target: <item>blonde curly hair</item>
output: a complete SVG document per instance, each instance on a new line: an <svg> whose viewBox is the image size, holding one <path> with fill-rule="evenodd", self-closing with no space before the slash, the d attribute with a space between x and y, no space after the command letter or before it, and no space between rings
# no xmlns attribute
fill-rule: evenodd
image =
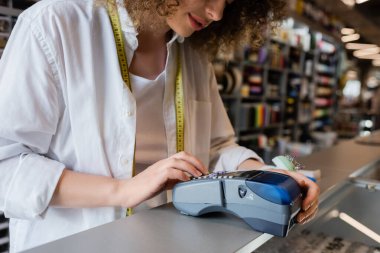
<svg viewBox="0 0 380 253"><path fill-rule="evenodd" d="M207 54L212 58L221 50L226 51L234 48L240 44L249 44L253 46L258 46L262 44L265 35L267 31L273 31L285 16L285 12L286 0L235 0L225 6L222 20L216 22L212 22L209 26L199 31L195 32L187 39L195 49ZM161 16L168 16L175 12L177 7L180 5L181 0L124 0L124 4L137 27L139 26L139 18L143 17L148 12L154 11Z"/></svg>

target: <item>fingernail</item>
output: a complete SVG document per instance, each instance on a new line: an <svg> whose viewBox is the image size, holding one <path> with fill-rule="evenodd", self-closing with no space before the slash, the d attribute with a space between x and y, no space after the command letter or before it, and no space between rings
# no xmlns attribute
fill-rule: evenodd
<svg viewBox="0 0 380 253"><path fill-rule="evenodd" d="M306 219L301 223L305 224L307 223L312 219L309 218L307 219Z"/></svg>
<svg viewBox="0 0 380 253"><path fill-rule="evenodd" d="M315 204L313 201L312 203L311 203L308 205L306 210L307 210Z"/></svg>

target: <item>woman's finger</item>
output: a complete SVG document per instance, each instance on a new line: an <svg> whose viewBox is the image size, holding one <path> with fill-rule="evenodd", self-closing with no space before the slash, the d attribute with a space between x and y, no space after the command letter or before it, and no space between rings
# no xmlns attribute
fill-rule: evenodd
<svg viewBox="0 0 380 253"><path fill-rule="evenodd" d="M305 189L307 189L306 196L303 201L302 205L302 209L305 211L306 211L310 208L318 205L318 199L320 190L319 189L318 185L313 182L314 181L309 180L305 182Z"/></svg>
<svg viewBox="0 0 380 253"><path fill-rule="evenodd" d="M303 220L300 224L305 224L312 220L316 215L318 211L318 207L317 207L314 212Z"/></svg>
<svg viewBox="0 0 380 253"><path fill-rule="evenodd" d="M186 152L182 151L182 152L177 153L171 157L177 158L185 161L189 163L199 171L203 174L208 174L208 170L199 159L198 159L192 155Z"/></svg>
<svg viewBox="0 0 380 253"><path fill-rule="evenodd" d="M319 186L314 182L305 176L299 173L290 171L287 171L292 178L296 180L300 187L306 190L306 195L302 203L302 210L306 211L307 210L312 206L316 204L316 202L318 199L320 191Z"/></svg>
<svg viewBox="0 0 380 253"><path fill-rule="evenodd" d="M297 216L297 222L300 223L301 223L306 220L313 216L313 214L315 214L318 208L318 205L317 204L311 207L306 211L301 211Z"/></svg>
<svg viewBox="0 0 380 253"><path fill-rule="evenodd" d="M202 172L198 170L190 163L185 160L179 159L174 157L170 157L172 158L167 159L167 164L164 166L167 168L174 169L189 173L191 175L195 177L198 177L202 175Z"/></svg>

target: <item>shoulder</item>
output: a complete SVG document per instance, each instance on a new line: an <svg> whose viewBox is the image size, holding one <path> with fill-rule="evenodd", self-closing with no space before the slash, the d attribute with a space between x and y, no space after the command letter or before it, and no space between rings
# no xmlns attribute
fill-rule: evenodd
<svg viewBox="0 0 380 253"><path fill-rule="evenodd" d="M211 92L215 84L214 79L214 74L211 62L209 60L207 55L200 52L193 48L190 44L185 41L182 45L184 54L184 59L182 60L184 67L186 75L186 79L188 82L188 91L193 99L201 101L210 101Z"/></svg>
<svg viewBox="0 0 380 253"><path fill-rule="evenodd" d="M185 60L187 65L191 66L195 71L197 73L201 73L208 74L209 71L210 61L207 54L205 54L194 48L193 48L189 42L185 40L182 44Z"/></svg>
<svg viewBox="0 0 380 253"><path fill-rule="evenodd" d="M41 22L49 24L67 20L72 23L79 19L84 18L91 18L96 8L101 6L95 2L97 0L43 0L38 2L23 12L20 16L21 19L28 20L31 24L35 24Z"/></svg>

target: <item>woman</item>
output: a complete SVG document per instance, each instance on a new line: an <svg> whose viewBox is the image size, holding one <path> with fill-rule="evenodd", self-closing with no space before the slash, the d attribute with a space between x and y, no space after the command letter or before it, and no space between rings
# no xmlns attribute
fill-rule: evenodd
<svg viewBox="0 0 380 253"><path fill-rule="evenodd" d="M109 5L89 0L48 0L39 2L20 15L1 60L0 75L0 165L0 208L10 220L11 251L19 251L69 235L125 216L126 207L152 207L166 202L165 189L171 189L176 182L189 180L189 176L198 176L214 170L258 169L265 165L255 153L234 143L234 134L219 96L213 72L207 56L212 56L219 48L224 49L246 39L258 42L264 29L281 17L284 1L280 0L209 0L127 1ZM301 186L309 189L297 221L304 222L313 217L317 209L319 189L314 183L301 175L290 173ZM109 14L115 10L120 21L122 40L126 44L118 50L119 40L111 24ZM184 119L184 136L180 136L182 115ZM128 71L122 71L123 61L127 61ZM125 51L126 58L117 59ZM178 101L174 98L179 89Z"/></svg>

